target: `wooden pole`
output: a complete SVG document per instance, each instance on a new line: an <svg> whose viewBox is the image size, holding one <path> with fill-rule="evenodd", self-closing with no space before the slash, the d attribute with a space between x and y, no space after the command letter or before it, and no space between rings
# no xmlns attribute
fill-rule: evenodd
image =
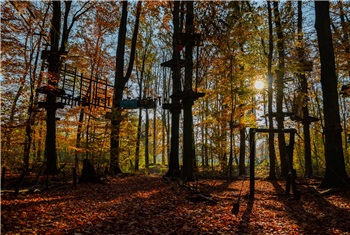
<svg viewBox="0 0 350 235"><path fill-rule="evenodd" d="M255 187L255 134L256 130L255 128L251 128L249 131L249 135L250 151L250 198L253 199L254 199Z"/></svg>

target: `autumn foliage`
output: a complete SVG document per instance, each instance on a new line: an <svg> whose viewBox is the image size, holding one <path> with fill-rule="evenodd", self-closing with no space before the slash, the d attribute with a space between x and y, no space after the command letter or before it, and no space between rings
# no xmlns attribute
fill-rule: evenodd
<svg viewBox="0 0 350 235"><path fill-rule="evenodd" d="M349 119L350 75L350 46L349 27L350 1L265 1L149 1L1 1L1 133L1 233L6 234L329 234L350 234L350 195L349 191L350 149ZM285 195L285 176L296 177L297 187L301 193L300 201ZM249 199L249 181L245 176L253 167L256 178L255 199ZM295 129L295 141L284 135L286 129ZM250 130L268 130L257 133L255 144L251 142ZM268 86L258 90L253 85L257 80ZM123 107L124 101L140 105ZM318 189L322 176L324 192ZM266 177L273 181L260 180Z"/></svg>

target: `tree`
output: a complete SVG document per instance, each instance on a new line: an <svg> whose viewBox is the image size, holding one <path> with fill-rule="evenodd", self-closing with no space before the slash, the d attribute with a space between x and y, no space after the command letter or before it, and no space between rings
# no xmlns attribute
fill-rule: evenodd
<svg viewBox="0 0 350 235"><path fill-rule="evenodd" d="M154 31L146 31L144 32L140 31L140 41L138 44L138 50L136 54L136 75L138 87L139 87L138 96L141 99L145 99L155 94L151 94L150 84L152 81L152 75L153 61L156 61L155 54L152 50L154 48L153 39ZM140 107L139 112L138 128L136 140L135 163L135 171L139 171L139 166L140 144L141 140L142 120L142 113L143 109ZM148 141L149 121L149 110L145 109L146 116L145 135L145 143L147 143L145 147L145 163L147 170L149 167ZM148 28L155 25L157 25L151 21L146 21L142 23L140 30ZM150 7L147 9L152 10Z"/></svg>
<svg viewBox="0 0 350 235"><path fill-rule="evenodd" d="M169 162L168 166L168 170L165 176L168 177L180 177L179 160L179 122L181 110L180 101L179 97L175 94L179 94L181 91L180 66L180 53L178 49L178 37L180 30L179 10L180 6L180 2L174 0L173 17L173 25L174 29L172 47L173 50L172 57L173 66L171 67L172 71L172 77L173 85L172 90L173 94L171 98L172 100L170 111L171 113L171 128L170 151Z"/></svg>
<svg viewBox="0 0 350 235"><path fill-rule="evenodd" d="M192 56L193 50L193 44L187 40L185 48L185 75L183 104L184 114L184 125L183 142L184 146L183 153L183 168L181 178L187 181L194 181L194 169L193 142L192 136L193 132L192 106L194 101L192 96L193 94L192 86L193 66L193 60ZM189 38L194 33L193 14L193 1L186 1L186 34Z"/></svg>
<svg viewBox="0 0 350 235"><path fill-rule="evenodd" d="M315 9L316 17L315 26L317 33L318 43L321 65L321 82L323 94L324 117L325 125L324 133L325 135L325 150L326 170L325 175L320 186L324 188L341 187L349 186L349 180L345 168L344 155L343 155L341 131L342 131L340 120L337 86L337 78L336 74L334 52L332 40L332 34L330 28L329 1L315 1Z"/></svg>
<svg viewBox="0 0 350 235"><path fill-rule="evenodd" d="M39 62L39 53L41 49L41 43L43 39L43 34L41 33L38 40L37 45L37 50L34 56L34 52L35 46L31 45L32 49L30 57L32 59L34 59L34 65L32 71L30 75L30 94L28 110L28 118L26 122L26 134L24 144L24 155L25 171L29 171L30 154L32 145L33 137L33 131L34 125L36 118L36 114L34 104L38 102L38 94L34 92L36 83L37 69ZM48 5L45 12L41 28L44 28L46 21L49 9L49 5ZM40 85L42 81L42 76L40 72L37 84ZM45 70L44 69L44 64L41 65L41 71Z"/></svg>
<svg viewBox="0 0 350 235"><path fill-rule="evenodd" d="M61 66L64 59L61 55L66 54L68 39L74 24L83 14L89 10L89 7L85 8L89 3L84 3L83 6L73 15L70 25L68 22L72 1L65 1L65 8L63 20L63 26L61 29L61 17L62 19L61 5L61 1L53 1L53 12L51 20L50 39L50 52L47 60L48 64L48 85L52 87L56 88L60 77L59 75ZM47 173L52 174L57 174L57 163L56 140L56 111L58 107L56 104L56 95L52 93L48 93L46 97L46 109L47 113L46 118L46 130L47 130L45 146L45 155L47 162Z"/></svg>
<svg viewBox="0 0 350 235"><path fill-rule="evenodd" d="M12 6L20 15L23 21L17 21L20 23L11 23L16 18L8 6L4 6L4 12L3 16L5 23L2 27L2 43L3 51L7 51L2 59L3 71L3 75L10 78L11 83L5 82L6 86L6 90L10 93L14 93L13 98L5 93L6 98L12 100L8 120L5 117L5 127L2 131L6 133L5 138L2 154L4 165L8 163L6 154L10 152L14 153L15 146L13 145L12 130L18 129L21 125L16 121L18 113L22 109L27 108L27 114L24 121L25 131L23 146L23 168L26 173L29 169L30 153L33 136L33 125L35 121L36 112L34 112L34 101L38 99L35 90L35 86L41 83L41 76L37 79L37 68L39 64L39 53L41 49L43 37L43 32L35 36L36 25L34 21L35 16L33 12L38 13L41 11L34 4L28 3L23 3L9 2ZM46 20L48 13L49 5L47 5L44 15L37 15L37 17L43 19L40 32L45 26ZM14 92L9 85L12 83L19 88ZM29 101L23 98L26 94L29 89ZM29 79L29 85L26 84L28 77ZM30 11L31 17L26 14ZM21 76L18 81L17 76ZM10 35L16 34L15 37ZM11 59L8 62L7 58ZM12 38L17 40L10 40Z"/></svg>
<svg viewBox="0 0 350 235"><path fill-rule="evenodd" d="M299 70L297 74L299 81L301 85L301 91L304 95L308 93L308 84L306 74L305 66L306 62L304 44L302 22L303 24L302 5L302 1L298 1L298 18L297 22L298 30L297 36L298 35L297 53L299 64ZM304 145L304 149L305 171L305 177L311 177L313 173L312 172L311 146L310 135L310 122L308 118L309 116L308 104L304 104L302 109L303 117L303 123Z"/></svg>
<svg viewBox="0 0 350 235"><path fill-rule="evenodd" d="M348 25L349 20L346 16L348 15L350 3L343 1L338 1L335 10L339 10L340 25L337 27L338 18L332 19L332 28L334 32L333 36L335 55L337 63L337 73L339 78L339 82L346 86L350 80L350 29L349 24ZM347 99L347 95L343 95L342 104L342 109L343 127L344 131L343 135L345 147L344 155L346 164L350 164L349 148L348 137L348 121L347 114L349 110L346 103ZM338 14L335 14L337 18Z"/></svg>
<svg viewBox="0 0 350 235"><path fill-rule="evenodd" d="M136 44L138 32L141 9L142 4L141 1L137 3L137 8L135 24L132 39L131 49L130 54L129 65L126 73L124 77L125 48L126 40L127 25L128 9L128 2L123 0L122 5L122 14L121 21L119 29L118 38L118 42L116 60L116 65L115 78L113 100L112 116L111 125L111 137L110 141L111 145L110 154L110 165L111 171L115 174L122 173L119 164L120 142L120 127L122 120L122 110L120 106L120 101L122 100L124 88L130 77L132 72L135 55Z"/></svg>
<svg viewBox="0 0 350 235"><path fill-rule="evenodd" d="M268 6L268 10L269 40L268 64L268 71L267 75L268 79L268 114L269 130L270 130L268 138L269 142L269 159L270 163L269 172L269 179L276 179L275 166L275 158L276 160L275 154L274 137L274 133L271 131L274 127L273 117L272 113L273 101L273 79L272 70L273 48L273 36L272 31L273 33L272 22L272 17L271 2L269 1L267 2Z"/></svg>
<svg viewBox="0 0 350 235"><path fill-rule="evenodd" d="M116 19L114 17L117 11L116 3L111 2L95 3L94 7L86 14L82 18L78 26L80 30L74 35L79 39L73 41L69 50L81 56L77 61L70 62L80 70L78 71L84 71L86 70L90 73L89 78L104 78L108 80L111 65L114 60L114 57L112 61L111 48L116 44L109 38L114 35L116 27L115 26ZM85 115L89 115L96 112L92 106L87 107L81 107L78 120L75 149L75 166L78 170L79 152L82 148L81 139L83 135L83 127ZM87 118L86 127L86 139L88 139L89 122L90 118ZM86 147L86 154L88 150Z"/></svg>
<svg viewBox="0 0 350 235"><path fill-rule="evenodd" d="M51 20L50 40L51 52L52 52L47 60L49 65L48 68L48 85L56 87L59 79L59 71L61 63L59 53L58 55L61 29L61 2L55 1L53 4L53 12ZM45 151L44 155L47 162L47 173L52 174L57 174L57 163L56 140L56 108L54 105L56 102L56 96L53 94L47 94L46 101L49 106L46 110L47 111L46 120L46 132Z"/></svg>
<svg viewBox="0 0 350 235"><path fill-rule="evenodd" d="M285 71L285 57L284 40L283 31L281 23L281 16L279 10L279 5L277 1L273 1L274 11L274 20L276 27L277 40L278 60L278 67L276 71L276 84L277 90L276 94L276 98L277 118L276 116L277 124L277 128L280 130L284 130L283 100L284 92L283 94L284 84L283 80ZM288 167L286 157L286 147L285 134L282 132L278 132L278 141L280 157L281 167L281 176L286 178L288 171Z"/></svg>

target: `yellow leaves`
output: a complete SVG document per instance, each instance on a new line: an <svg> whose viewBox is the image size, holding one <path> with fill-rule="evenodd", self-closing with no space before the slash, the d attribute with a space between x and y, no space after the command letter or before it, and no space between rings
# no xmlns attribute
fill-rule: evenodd
<svg viewBox="0 0 350 235"><path fill-rule="evenodd" d="M29 2L21 1L14 1L13 4L15 8L18 12L19 13L21 14L22 12L23 14L26 8L29 4Z"/></svg>
<svg viewBox="0 0 350 235"><path fill-rule="evenodd" d="M78 153L82 153L86 151L86 149L73 146L70 146L70 150L71 149L77 152Z"/></svg>

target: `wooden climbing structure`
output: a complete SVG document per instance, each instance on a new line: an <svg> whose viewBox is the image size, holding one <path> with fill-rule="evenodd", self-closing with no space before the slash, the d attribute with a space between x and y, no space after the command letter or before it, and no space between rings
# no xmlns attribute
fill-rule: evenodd
<svg viewBox="0 0 350 235"><path fill-rule="evenodd" d="M203 36L202 34L194 33L179 33L177 37L177 42L178 48L182 49L185 45L189 43L193 45L198 47L203 45ZM174 91L174 92L170 97L171 99L180 100L180 101L189 98L193 101L195 101L199 99L200 98L205 96L205 93L195 91L191 90L185 92L185 91L177 90L179 91ZM178 63L176 60L172 59L170 60L162 63L161 66L163 67L167 67L174 71L176 68L180 69L185 66L185 60L181 59L179 59ZM162 106L163 109L171 110L176 109L182 109L182 104L181 102L177 102L167 103L164 102ZM198 50L197 52L197 61L198 59Z"/></svg>
<svg viewBox="0 0 350 235"><path fill-rule="evenodd" d="M290 196L290 190L292 189L294 199L299 200L300 198L300 192L297 188L296 180L297 178L296 171L293 165L293 156L295 140L295 134L297 133L296 129L290 128L292 129L285 129L281 130L277 129L252 128L251 128L250 127L249 134L250 156L249 155L250 163L250 198L254 200L255 188L255 161L256 157L255 154L256 150L255 144L256 146L255 133L278 133L289 134L289 143L290 144L286 145L287 151L288 171L288 175L286 179L286 185L285 194Z"/></svg>
<svg viewBox="0 0 350 235"><path fill-rule="evenodd" d="M76 68L68 65L65 65L63 69L61 69L60 74L61 78L58 83L56 88L51 85L47 85L37 88L36 92L46 95L50 93L56 96L56 103L38 102L38 108L46 108L53 105L57 108L63 108L66 106L71 106L69 107L78 106L99 107L105 110L111 109L112 105L113 86L107 81L109 80L96 77L85 77L81 74L78 74Z"/></svg>

